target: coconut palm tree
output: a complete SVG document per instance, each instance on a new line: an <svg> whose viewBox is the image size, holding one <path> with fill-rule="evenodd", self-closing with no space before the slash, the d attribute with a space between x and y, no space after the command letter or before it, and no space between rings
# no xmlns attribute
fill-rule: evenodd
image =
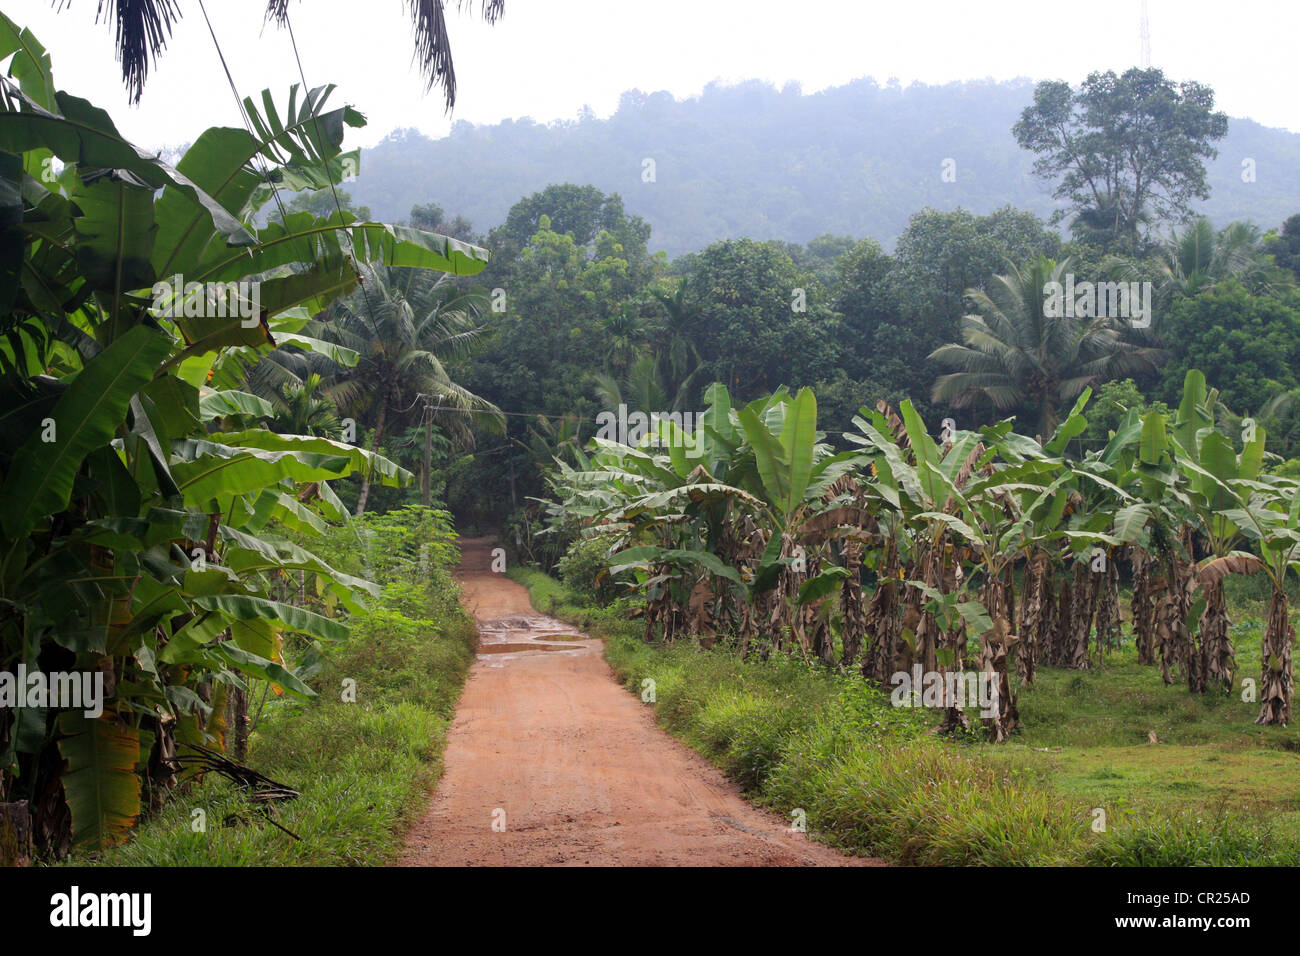
<svg viewBox="0 0 1300 956"><path fill-rule="evenodd" d="M1258 228L1247 222L1232 222L1217 233L1207 217L1192 220L1181 232L1170 233L1147 257L1111 256L1103 262L1103 270L1123 282L1150 281L1154 286L1154 307L1150 322L1145 328L1132 330L1132 339L1156 346L1163 341L1161 327L1170 305L1176 299L1194 296L1230 279L1238 281L1254 294L1274 294L1290 283L1289 273L1275 265L1265 253L1262 236Z"/></svg>
<svg viewBox="0 0 1300 956"><path fill-rule="evenodd" d="M1208 217L1199 217L1180 232L1173 233L1157 248L1147 263L1141 264L1115 256L1107 263L1125 279L1137 278L1140 270L1155 281L1158 302L1164 304L1176 297L1194 296L1228 279L1235 279L1256 294L1274 292L1286 284L1286 276L1265 255L1261 231L1249 222L1232 222L1216 233Z"/></svg>
<svg viewBox="0 0 1300 956"><path fill-rule="evenodd" d="M995 276L987 293L977 289L966 291L977 312L964 316L959 325L964 344L951 343L938 348L928 357L956 370L935 380L931 399L960 409L984 400L1001 412L1025 408L1035 411L1039 436L1050 436L1059 420L1058 406L1076 398L1086 387L1114 378L1154 370L1163 356L1159 350L1134 343L1116 320L1109 317L1087 318L1052 314L1046 293L1050 283L1064 284L1072 263L1042 257L1022 267L1012 266L1009 274Z"/></svg>
<svg viewBox="0 0 1300 956"><path fill-rule="evenodd" d="M464 447L472 447L475 425L502 432L505 419L499 408L454 382L444 362L467 355L483 330L478 320L486 310L486 296L479 290L462 290L441 275L425 270L380 267L367 270L362 291L334 304L319 324L321 337L359 353L356 365L340 369L326 393L346 412L373 422L371 448L378 448L392 417L402 419L418 408ZM364 479L355 513L364 514L370 483Z"/></svg>
<svg viewBox="0 0 1300 956"><path fill-rule="evenodd" d="M123 80L133 103L138 103L150 70L165 47L174 26L183 16L177 0L98 0L97 19L107 11L106 19L112 19L115 30L116 57L121 64ZM414 37L414 56L429 91L436 87L443 91L446 109L450 111L455 105L457 86L445 16L447 0L406 0L405 5L411 20ZM288 23L289 0L267 0L264 19L284 26ZM481 0L481 15L486 22L493 25L504 13L504 0ZM457 11L466 6L466 0L456 0ZM70 3L60 2L60 12L71 7Z"/></svg>
<svg viewBox="0 0 1300 956"><path fill-rule="evenodd" d="M694 304L687 299L688 279L682 278L671 293L661 289L653 289L649 292L662 308L664 315L654 325L653 342L661 358L661 370L667 389L673 396L672 409L684 408L690 404L694 383L704 363L694 342L693 326L695 319Z"/></svg>
<svg viewBox="0 0 1300 956"><path fill-rule="evenodd" d="M605 357L608 364L616 374L625 373L645 350L647 344L648 330L645 320L640 316L637 304L630 302L624 304L610 316L601 321L600 328L608 340Z"/></svg>
<svg viewBox="0 0 1300 956"><path fill-rule="evenodd" d="M631 366L622 378L610 373L597 373L592 376L597 394L601 402L606 408L615 409L624 404L630 409L644 412L648 414L668 411L667 389L664 384L656 357L649 353L643 353Z"/></svg>
<svg viewBox="0 0 1300 956"><path fill-rule="evenodd" d="M287 382L279 390L272 402L278 413L272 421L272 428L285 434L321 436L337 440L342 437L342 425L335 404L324 392L322 375L313 371L299 383Z"/></svg>

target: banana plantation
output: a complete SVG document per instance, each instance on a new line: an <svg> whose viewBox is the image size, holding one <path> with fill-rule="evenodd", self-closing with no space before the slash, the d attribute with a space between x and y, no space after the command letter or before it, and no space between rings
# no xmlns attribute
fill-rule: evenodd
<svg viewBox="0 0 1300 956"><path fill-rule="evenodd" d="M172 165L125 140L104 110L55 88L48 55L35 37L0 15L0 55L14 57L8 76L0 77L0 171L3 243L0 307L9 316L0 345L0 433L5 451L0 499L0 660L33 676L85 671L103 679L102 714L43 705L0 708L0 809L0 823L30 820L29 842L61 854L70 846L107 847L121 842L143 810L160 805L182 774L228 751L242 757L251 686L305 698L314 694L305 681L323 646L347 636L346 614L379 590L376 584L339 571L303 545L346 513L330 482L353 474L380 485L410 485L412 473L355 444L309 434L280 434L258 424L274 412L268 400L244 389L250 371L277 345L355 365L356 351L312 335L311 319L356 285L367 263L471 275L486 265L486 251L442 236L358 219L342 209L328 216L283 211L278 193L329 187L357 157L342 150L344 132L365 122L357 110L329 107L330 86L244 100L250 128L210 128ZM281 215L263 216L274 198Z"/></svg>
<svg viewBox="0 0 1300 956"><path fill-rule="evenodd" d="M1051 434L1041 439L1017 433L1013 419L967 431L948 419L936 436L908 402L860 409L852 430L833 443L819 430L814 392L782 390L738 408L723 385L713 384L693 434L659 419L637 448L598 438L574 465L559 460L550 480L558 503L549 505L552 527L604 543L609 574L645 594L645 640L731 641L746 655L796 654L885 684L897 671L978 672L996 689L996 712L979 718L990 740L1004 741L1018 728L1017 687L1033 683L1038 667L1097 669L1130 634L1140 662L1158 668L1165 684L1185 683L1191 695L1240 691L1259 704L1258 724L1289 723L1293 686L1286 575L1300 563L1300 499L1296 479L1267 474L1266 431L1247 418L1230 431L1216 393L1192 370L1175 413L1129 411L1102 447L1080 454L1075 440L1087 426L1089 388ZM1266 577L1271 591L1258 674L1237 674L1223 583L1232 574ZM972 716L946 696L941 730L971 729Z"/></svg>

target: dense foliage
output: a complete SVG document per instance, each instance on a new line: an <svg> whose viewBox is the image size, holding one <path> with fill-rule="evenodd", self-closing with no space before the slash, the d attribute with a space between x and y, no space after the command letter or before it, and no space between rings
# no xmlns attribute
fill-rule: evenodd
<svg viewBox="0 0 1300 956"><path fill-rule="evenodd" d="M0 711L0 804L29 812L36 846L52 851L119 844L145 808L159 805L205 750L244 756L251 687L307 698L315 693L306 682L331 644L347 638L347 622L381 587L309 550L313 538L347 515L330 481L351 476L390 487L410 484L412 473L378 453L319 434L281 434L262 425L276 414L269 402L240 388L254 366L276 347L323 353L337 364L356 365L359 352L301 332L332 300L355 289L364 264L471 274L486 265L486 251L442 236L360 220L346 210L292 212L259 227L258 212L285 190L317 189L343 179L343 132L365 121L352 107L327 108L331 87L244 100L250 129L209 128L173 167L123 140L104 111L55 87L49 57L35 37L0 15L0 54L12 57L8 76L0 78L0 196L4 210L0 270L0 373L3 501L0 510L0 660L7 673L25 669L30 681ZM98 700L53 698L61 674L94 678Z"/></svg>
<svg viewBox="0 0 1300 956"><path fill-rule="evenodd" d="M597 437L573 467L559 462L549 517L556 530L605 541L610 574L628 575L646 599L646 640L691 635L734 641L742 655L792 649L813 660L855 668L881 684L911 670L960 673L971 663L997 687L995 709L981 712L991 737L1002 742L1019 724L1012 673L1031 683L1040 664L1082 669L1098 666L1120 638L1119 565L1124 563L1133 588L1131 623L1141 663L1159 664L1165 684L1183 680L1194 694L1234 688L1235 664L1222 580L1230 574L1261 574L1272 585L1258 677L1245 687L1261 704L1257 724L1288 724L1291 716L1293 638L1285 581L1300 564L1300 483L1265 471L1265 429L1249 421L1237 436L1216 418L1217 394L1192 370L1175 414L1129 409L1102 447L1074 460L1064 455L1072 438L1086 431L1090 388L1042 443L1013 431L1011 419L970 431L947 424L937 442L909 402L861 409L847 448L838 451L817 428L817 403L812 390L780 391L735 408L721 383L709 388L707 411L690 434L668 419L656 419L638 447ZM939 702L950 730L970 723L950 688Z"/></svg>

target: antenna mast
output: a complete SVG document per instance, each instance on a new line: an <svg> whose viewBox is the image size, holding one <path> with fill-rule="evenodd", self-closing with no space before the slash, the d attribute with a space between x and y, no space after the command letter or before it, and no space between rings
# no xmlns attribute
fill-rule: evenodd
<svg viewBox="0 0 1300 956"><path fill-rule="evenodd" d="M1148 10L1148 0L1141 0L1140 35L1140 67L1145 70L1151 67L1150 34Z"/></svg>

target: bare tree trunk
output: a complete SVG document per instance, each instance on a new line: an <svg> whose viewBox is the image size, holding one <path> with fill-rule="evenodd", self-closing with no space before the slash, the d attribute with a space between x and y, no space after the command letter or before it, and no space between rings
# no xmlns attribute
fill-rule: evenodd
<svg viewBox="0 0 1300 956"><path fill-rule="evenodd" d="M377 453L386 421L387 399L385 395L381 402L378 420L372 436L371 449L372 454ZM369 470L363 477L362 484L355 512L357 516L364 514L370 491L370 485Z"/></svg>

